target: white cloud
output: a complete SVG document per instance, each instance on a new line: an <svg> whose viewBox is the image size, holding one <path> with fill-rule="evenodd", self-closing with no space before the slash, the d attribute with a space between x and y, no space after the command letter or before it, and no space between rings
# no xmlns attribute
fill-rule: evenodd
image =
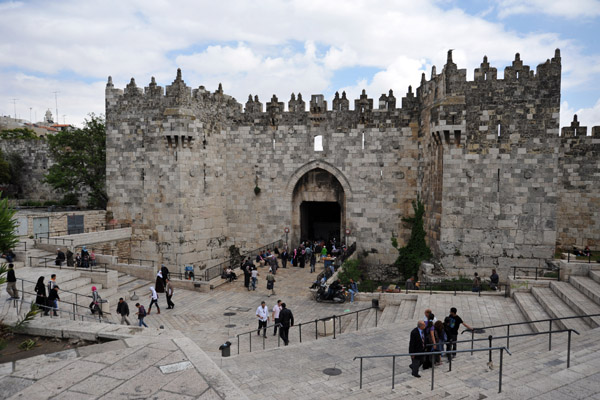
<svg viewBox="0 0 600 400"><path fill-rule="evenodd" d="M578 18L592 18L600 16L600 1L596 0L504 0L497 0L498 4L498 13L501 19L512 15L525 14L544 14L571 19Z"/></svg>
<svg viewBox="0 0 600 400"><path fill-rule="evenodd" d="M591 135L593 126L600 126L600 97L595 105L589 108L584 108L576 110L570 107L566 101L563 101L561 105L561 126L570 126L571 121L573 121L573 116L577 114L579 125L588 127L588 135Z"/></svg>

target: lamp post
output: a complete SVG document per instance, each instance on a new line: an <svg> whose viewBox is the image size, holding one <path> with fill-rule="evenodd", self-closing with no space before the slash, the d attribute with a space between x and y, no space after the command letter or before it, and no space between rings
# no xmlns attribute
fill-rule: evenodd
<svg viewBox="0 0 600 400"><path fill-rule="evenodd" d="M288 227L285 227L284 231L286 236L286 248L288 248L288 237L289 231L290 231Z"/></svg>

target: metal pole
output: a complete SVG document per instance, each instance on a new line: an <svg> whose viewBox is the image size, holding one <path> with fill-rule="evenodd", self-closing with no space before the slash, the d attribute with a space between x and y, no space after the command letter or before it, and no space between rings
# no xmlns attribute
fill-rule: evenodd
<svg viewBox="0 0 600 400"><path fill-rule="evenodd" d="M489 335L488 337L490 350L489 351L489 361L491 364L492 360L492 352L491 347L492 349L492 343L493 339L492 335Z"/></svg>
<svg viewBox="0 0 600 400"><path fill-rule="evenodd" d="M568 335L568 342L567 359L567 368L570 368L570 358L571 340L571 332L572 332L569 328Z"/></svg>
<svg viewBox="0 0 600 400"><path fill-rule="evenodd" d="M509 348L511 347L509 347L510 333L510 325L507 325L507 342L506 347Z"/></svg>
<svg viewBox="0 0 600 400"><path fill-rule="evenodd" d="M552 347L552 343L551 339L552 335L552 320L550 320L549 323L549 335L548 333L549 341L549 351L551 351Z"/></svg>
<svg viewBox="0 0 600 400"><path fill-rule="evenodd" d="M263 340L263 350L265 350L265 342L266 336L265 335L262 336L263 338L262 342Z"/></svg>
<svg viewBox="0 0 600 400"><path fill-rule="evenodd" d="M318 340L318 320L315 320L315 340ZM362 359L361 360L362 362Z"/></svg>
<svg viewBox="0 0 600 400"><path fill-rule="evenodd" d="M502 389L502 379L503 361L503 349L500 349L500 358L499 377L499 392L497 393L501 393Z"/></svg>
<svg viewBox="0 0 600 400"><path fill-rule="evenodd" d="M356 329L358 332L359 327L358 314L358 310L356 313Z"/></svg>
<svg viewBox="0 0 600 400"><path fill-rule="evenodd" d="M431 355L431 366L432 374L431 389L433 392L434 388L434 369L435 364L434 355Z"/></svg>
<svg viewBox="0 0 600 400"><path fill-rule="evenodd" d="M359 386L361 390L362 388L362 377L363 373L362 375L363 369L363 360L364 359L360 358L360 384Z"/></svg>
<svg viewBox="0 0 600 400"><path fill-rule="evenodd" d="M333 339L336 339L336 317L337 316L333 315Z"/></svg>
<svg viewBox="0 0 600 400"><path fill-rule="evenodd" d="M448 353L449 357L448 356L449 364L449 372L453 371L452 370L452 359L454 354L457 354L455 353Z"/></svg>
<svg viewBox="0 0 600 400"><path fill-rule="evenodd" d="M240 346L240 337L241 336L237 335L237 353L239 356Z"/></svg>
<svg viewBox="0 0 600 400"><path fill-rule="evenodd" d="M302 324L300 324L298 325L299 331L299 342L302 343L301 328Z"/></svg>
<svg viewBox="0 0 600 400"><path fill-rule="evenodd" d="M474 338L474 329L472 329L471 332L472 337L471 338L471 355L473 355Z"/></svg>
<svg viewBox="0 0 600 400"><path fill-rule="evenodd" d="M376 328L378 324L377 313L378 309L376 307L375 310L375 326Z"/></svg>
<svg viewBox="0 0 600 400"><path fill-rule="evenodd" d="M252 336L252 332L249 332L249 339L250 349L250 353L252 350L252 342L251 338Z"/></svg>
<svg viewBox="0 0 600 400"><path fill-rule="evenodd" d="M392 389L394 389L395 385L395 356L393 356L393 360L392 373Z"/></svg>

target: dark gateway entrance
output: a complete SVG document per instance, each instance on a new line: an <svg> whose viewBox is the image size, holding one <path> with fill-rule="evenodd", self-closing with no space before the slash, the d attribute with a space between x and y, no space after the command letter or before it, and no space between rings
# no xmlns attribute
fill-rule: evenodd
<svg viewBox="0 0 600 400"><path fill-rule="evenodd" d="M341 206L336 202L303 201L300 207L301 229L301 238L312 240L321 239L326 240L336 238L339 243L340 238L341 220Z"/></svg>

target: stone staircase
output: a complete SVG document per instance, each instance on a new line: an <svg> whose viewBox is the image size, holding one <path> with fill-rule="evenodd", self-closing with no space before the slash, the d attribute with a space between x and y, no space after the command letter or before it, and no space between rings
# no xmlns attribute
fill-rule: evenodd
<svg viewBox="0 0 600 400"><path fill-rule="evenodd" d="M528 321L544 319L582 315L600 314L600 272L591 270L587 276L577 276L573 275L569 278L569 282L550 281L546 287L532 287L530 293L518 292L513 296L516 303ZM581 333L600 326L600 317L591 317L580 319L569 319L553 322L553 329L575 329ZM531 328L537 332L549 330L549 322L531 324Z"/></svg>

